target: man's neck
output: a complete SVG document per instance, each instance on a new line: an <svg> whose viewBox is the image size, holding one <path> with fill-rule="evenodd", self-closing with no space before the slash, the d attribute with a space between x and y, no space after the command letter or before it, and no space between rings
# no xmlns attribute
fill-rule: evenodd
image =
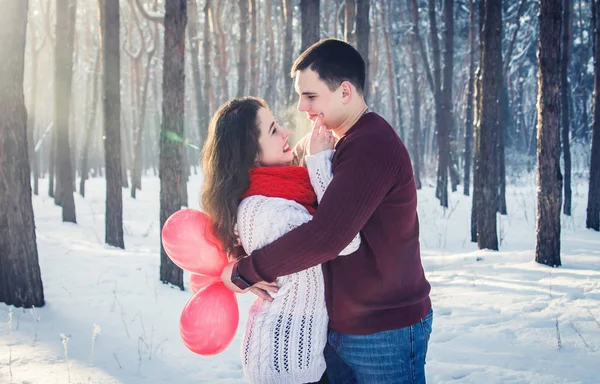
<svg viewBox="0 0 600 384"><path fill-rule="evenodd" d="M358 120L367 112L369 111L369 108L364 101L361 101L348 115L337 128L332 129L334 136L338 139L345 135L350 128L355 125Z"/></svg>

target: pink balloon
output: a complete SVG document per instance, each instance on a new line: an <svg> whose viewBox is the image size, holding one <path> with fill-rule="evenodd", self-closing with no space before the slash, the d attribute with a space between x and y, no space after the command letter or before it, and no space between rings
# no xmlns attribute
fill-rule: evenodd
<svg viewBox="0 0 600 384"><path fill-rule="evenodd" d="M219 276L227 262L227 257L211 228L210 219L207 215L199 211L191 209L183 209L172 214L165 223L162 230L162 244L167 254L177 266L192 273L215 276Z"/></svg>
<svg viewBox="0 0 600 384"><path fill-rule="evenodd" d="M180 334L186 347L195 353L206 356L217 354L223 351L231 342L235 335L239 320L239 312L237 300L234 293L227 288L221 283L215 283L198 291L188 302L183 309L180 319Z"/></svg>
<svg viewBox="0 0 600 384"><path fill-rule="evenodd" d="M190 287L193 294L197 293L199 291L203 288L207 286L217 282L221 282L220 276L211 276L195 274L191 274L190 279Z"/></svg>

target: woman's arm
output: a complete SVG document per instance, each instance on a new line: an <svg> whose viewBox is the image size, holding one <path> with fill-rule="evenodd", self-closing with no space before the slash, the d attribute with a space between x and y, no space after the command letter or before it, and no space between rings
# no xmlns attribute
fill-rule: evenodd
<svg viewBox="0 0 600 384"><path fill-rule="evenodd" d="M308 212L303 206L295 202L285 199L268 197L256 195L247 198L242 201L238 208L238 230L241 242L247 254L251 254L252 252L269 244L293 229L311 220L312 216ZM351 253L358 249L359 241L358 245L348 245L345 250Z"/></svg>

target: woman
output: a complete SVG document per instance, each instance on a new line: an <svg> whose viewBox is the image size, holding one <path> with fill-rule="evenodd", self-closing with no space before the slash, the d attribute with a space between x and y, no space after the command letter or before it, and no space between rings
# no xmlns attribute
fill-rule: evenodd
<svg viewBox="0 0 600 384"><path fill-rule="evenodd" d="M212 219L215 233L230 254L239 240L247 255L268 244L294 228L310 220L332 177L331 164L334 140L324 129L318 136L318 146L327 149L306 157L308 169L291 165L293 155L288 140L291 132L279 126L263 99L244 98L231 100L219 108L210 124L208 138L203 150L203 169L205 177L202 196L202 207ZM306 383L319 381L325 370L323 352L327 339L327 313L325 305L323 277L320 265L300 272L277 278L278 292L273 295L274 301L258 300L251 306L242 344L242 361L245 375L250 382L265 384ZM341 254L353 253L361 243L358 234Z"/></svg>

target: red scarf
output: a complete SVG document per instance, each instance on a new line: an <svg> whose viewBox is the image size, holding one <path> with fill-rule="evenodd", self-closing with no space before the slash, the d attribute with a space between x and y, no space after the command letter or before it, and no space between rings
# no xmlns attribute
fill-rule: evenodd
<svg viewBox="0 0 600 384"><path fill-rule="evenodd" d="M244 198L254 195L260 195L270 197L277 197L295 201L305 207L311 215L315 214L317 205L317 198L310 181L308 171L306 168L298 166L272 166L270 167L257 167L249 170L250 184L248 188L241 197Z"/></svg>

